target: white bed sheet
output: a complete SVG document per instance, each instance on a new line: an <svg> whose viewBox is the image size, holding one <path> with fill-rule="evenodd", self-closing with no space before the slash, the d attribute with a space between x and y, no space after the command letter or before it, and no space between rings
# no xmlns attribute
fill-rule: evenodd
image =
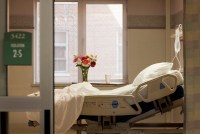
<svg viewBox="0 0 200 134"><path fill-rule="evenodd" d="M132 84L129 84L125 86L118 88L110 90L100 90L94 87L89 83L88 82L84 82L82 83L74 84L63 89L55 89L55 128L56 134L63 134L67 132L76 121L78 118L80 116L84 101L84 96L89 95L128 95L135 91L137 87ZM34 112L30 112L28 113L27 114L27 118L32 121L35 121L40 122L39 115L39 113ZM183 78L179 71L174 70L169 72L169 74L171 74L175 75L178 79L177 85L178 84L182 84L183 82ZM34 96L37 94L39 95L39 91L38 93L35 93L28 95L30 96Z"/></svg>

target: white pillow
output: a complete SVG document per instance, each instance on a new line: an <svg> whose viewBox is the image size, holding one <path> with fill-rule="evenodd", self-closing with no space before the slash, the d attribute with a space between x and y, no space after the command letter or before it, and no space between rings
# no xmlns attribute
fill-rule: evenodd
<svg viewBox="0 0 200 134"><path fill-rule="evenodd" d="M167 62L160 62L162 63L157 63L149 66L140 72L136 77L133 82L133 85L136 86L137 86L147 81L158 77L159 76L163 75L167 73L169 72L167 71L170 71L173 65L173 63Z"/></svg>

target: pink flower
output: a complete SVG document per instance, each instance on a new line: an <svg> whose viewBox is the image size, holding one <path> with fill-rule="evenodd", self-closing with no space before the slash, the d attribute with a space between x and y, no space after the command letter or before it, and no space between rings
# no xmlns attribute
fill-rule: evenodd
<svg viewBox="0 0 200 134"><path fill-rule="evenodd" d="M74 62L77 62L78 58L76 58L72 61Z"/></svg>
<svg viewBox="0 0 200 134"><path fill-rule="evenodd" d="M83 58L83 56L77 56L79 57L77 58L82 60Z"/></svg>

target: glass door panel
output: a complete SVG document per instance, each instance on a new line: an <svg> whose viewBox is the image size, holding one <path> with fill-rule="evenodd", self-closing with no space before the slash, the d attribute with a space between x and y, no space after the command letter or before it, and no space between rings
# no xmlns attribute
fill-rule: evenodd
<svg viewBox="0 0 200 134"><path fill-rule="evenodd" d="M9 18L9 27L8 32L28 32L32 34L32 40L31 44L32 52L32 57L33 57L33 52L37 51L38 50L34 49L35 45L35 34L36 36L34 25L35 12L36 5L37 4L32 1L14 0L9 0L8 6ZM31 65L8 65L7 68L7 84L8 96L11 97L32 97L28 95L38 91L40 90L38 85L34 85L34 80L33 82L34 74L33 76L34 68L34 59L32 58L32 62ZM27 125L29 121L26 115L26 112L9 112L9 134L21 133L30 132L30 133L34 132L40 133L40 128L38 127L34 129L33 129ZM37 98L40 96L36 96L33 98ZM27 8L22 8L25 7L25 4Z"/></svg>
<svg viewBox="0 0 200 134"><path fill-rule="evenodd" d="M29 0L1 0L0 5L5 5L1 8L5 11L5 15L2 11L0 16L4 16L6 19L6 13L8 19L6 23L7 23L8 28L3 31L0 35L2 43L4 38L4 43L0 46L0 50L4 52L4 57L0 56L0 79L6 80L1 85L0 109L0 125L1 125L0 129L1 133L5 134L9 133L13 134L38 133L44 134L43 133L53 134L54 129L53 120L53 79L53 25L53 5L53 1L45 0L41 1ZM35 59L33 58L34 52L38 51L38 49L35 49L36 43L35 39L37 35L36 33L35 18L38 18L41 20L39 25L40 27L40 34L41 39L37 39L43 44L49 44L44 46L39 49L42 54L39 57L42 62L39 67L40 73L40 83L34 83L34 71ZM9 47L13 50L13 58L11 55L13 61L18 61L26 54L30 54L29 64L24 63L9 63L5 62L5 57L11 53L4 48ZM28 124L30 125L29 120L37 121L40 127L33 129L33 127L29 127ZM35 12L37 7L37 2L41 4L41 10L39 16L39 18ZM38 117L37 120L34 115L30 118L27 118L27 113L37 113ZM27 43L22 39L26 39L26 33L31 34L28 40L32 43ZM4 34L9 34L10 40L6 43ZM46 21L52 19L48 26ZM0 23L1 28L5 23ZM52 39L50 40L44 37L44 36ZM24 48L29 48L29 52L28 50ZM40 94L36 95L36 92ZM49 12L46 13L47 9ZM47 63L48 65L44 64Z"/></svg>

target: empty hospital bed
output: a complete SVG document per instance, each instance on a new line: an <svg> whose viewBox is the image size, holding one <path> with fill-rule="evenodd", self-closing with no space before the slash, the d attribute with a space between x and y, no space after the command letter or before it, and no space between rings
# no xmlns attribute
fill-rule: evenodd
<svg viewBox="0 0 200 134"><path fill-rule="evenodd" d="M180 72L175 70L171 71L166 69L166 65L164 68L155 68L154 72L150 69L150 79L143 78L140 82L136 82L136 85L130 84L126 86L112 90L104 91L100 91L94 88L91 84L87 83L83 83L72 85L71 88L67 88L66 91L61 93L63 99L63 94L67 93L66 95L73 92L73 94L78 92L79 97L83 95L83 99L80 99L77 104L80 105L79 110L76 109L77 114L74 117L76 116L77 124L73 125L73 129L77 130L78 134L82 131L86 131L88 133L126 133L134 131L138 132L139 130L132 129L138 126L137 122L161 112L162 113L166 112L176 107L183 105L184 92L183 87L183 80L182 76ZM36 118L34 113L28 113L29 125L33 125ZM167 129L167 134L171 132L176 133L181 133L182 129L173 129L175 131L171 131L172 129ZM167 123L168 127L174 126L180 128L183 126L180 124L172 125L168 124ZM148 69L139 74L145 74L145 78L147 71L149 74L149 69ZM58 96L55 104L55 108L57 105L57 101L61 102ZM164 124L160 125L154 123L154 128L157 126L164 126ZM63 123L64 127L72 127L69 125L65 125L68 123ZM86 124L82 124L82 120L86 120ZM62 119L66 118L64 113ZM162 73L156 71L160 69ZM67 102L63 101L64 106ZM143 126L147 127L144 123ZM70 108L66 109L70 111ZM148 132L152 132L149 129ZM163 133L166 132L164 129ZM74 105L77 103L73 103ZM67 116L66 119L67 122ZM144 130L141 131L144 132Z"/></svg>
<svg viewBox="0 0 200 134"><path fill-rule="evenodd" d="M137 122L150 117L158 113L163 113L167 112L176 107L183 105L183 98L184 96L183 85L177 85L177 77L170 74L166 74L149 81L143 83L138 86L136 90L132 94L134 95L107 95L85 96L83 108L80 116L78 119L77 124L72 127L77 130L77 132L85 131L89 133L117 133L122 132L120 133L137 132L144 132L145 129L139 130L135 130L134 128L149 128L150 126L154 128L154 130L146 129L146 131L155 133L155 128L159 128L157 131L164 133L182 133L182 129L183 125L179 123L167 124L162 123L158 124L159 123L149 124L137 124ZM84 119L87 121L87 125L82 124L81 120ZM159 129L164 127L168 127L167 131L164 129ZM168 86L167 81L171 83L169 84L173 84ZM175 127L175 129L168 129L171 127Z"/></svg>

